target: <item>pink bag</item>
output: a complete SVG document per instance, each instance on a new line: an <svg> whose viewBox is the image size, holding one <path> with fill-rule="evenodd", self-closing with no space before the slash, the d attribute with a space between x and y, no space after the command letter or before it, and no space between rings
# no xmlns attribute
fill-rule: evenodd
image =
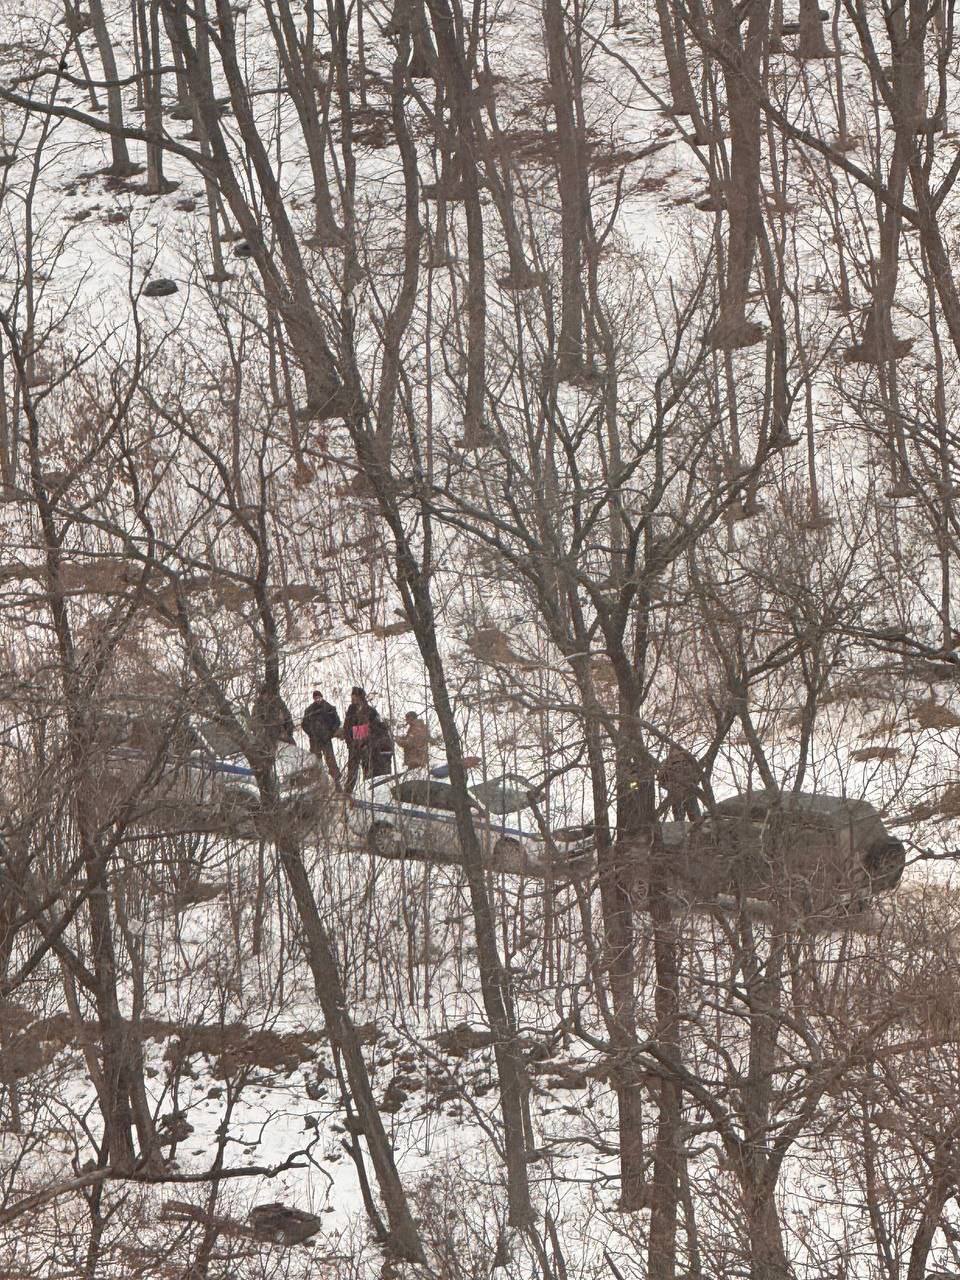
<svg viewBox="0 0 960 1280"><path fill-rule="evenodd" d="M352 733L352 740L356 743L364 743L368 740L370 732L370 726L366 723L361 723L353 726Z"/></svg>

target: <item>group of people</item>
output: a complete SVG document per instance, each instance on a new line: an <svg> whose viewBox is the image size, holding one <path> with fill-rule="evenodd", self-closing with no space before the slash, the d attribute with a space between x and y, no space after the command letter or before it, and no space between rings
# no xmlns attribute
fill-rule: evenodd
<svg viewBox="0 0 960 1280"><path fill-rule="evenodd" d="M425 768L428 762L429 736L426 724L415 711L406 712L404 733L396 738L360 686L354 686L342 721L337 709L324 698L321 690L313 690L313 700L303 713L301 727L308 737L311 752L323 761L337 789L351 794L361 771L365 779L385 775L394 771L394 746L402 748L404 769ZM334 747L334 739L343 739L347 748L347 766L344 780Z"/></svg>
<svg viewBox="0 0 960 1280"><path fill-rule="evenodd" d="M417 712L407 711L403 734L395 737L361 687L354 686L342 721L337 709L324 698L321 690L313 689L312 701L302 714L301 727L308 737L311 752L323 762L337 790L352 794L361 771L365 779L393 773L395 747L402 748L404 769L427 768L430 741L427 725ZM705 778L702 763L689 751L674 744L656 772L662 795L661 810L669 810L675 820L698 818L701 814L700 799L704 797ZM281 700L278 708L260 709L260 720L268 720L275 740L293 742L293 721ZM345 780L334 749L334 739L342 739L348 748Z"/></svg>

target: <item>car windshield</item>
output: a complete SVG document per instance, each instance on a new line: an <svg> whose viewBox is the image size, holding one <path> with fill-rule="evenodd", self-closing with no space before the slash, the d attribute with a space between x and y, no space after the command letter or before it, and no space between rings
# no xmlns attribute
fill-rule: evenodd
<svg viewBox="0 0 960 1280"><path fill-rule="evenodd" d="M536 789L534 783L519 775L505 774L497 778L482 782L471 787L472 794L489 812L500 815L518 812L531 806L530 793Z"/></svg>

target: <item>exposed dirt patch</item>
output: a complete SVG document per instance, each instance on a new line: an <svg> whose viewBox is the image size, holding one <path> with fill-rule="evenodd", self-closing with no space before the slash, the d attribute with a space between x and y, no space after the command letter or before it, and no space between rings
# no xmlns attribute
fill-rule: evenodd
<svg viewBox="0 0 960 1280"><path fill-rule="evenodd" d="M156 1024L162 1035L175 1035L164 1055L171 1063L178 1065L197 1053L213 1059L212 1074L219 1078L226 1078L246 1069L256 1068L291 1073L303 1062L311 1060L315 1055L315 1046L327 1038L320 1034L290 1033L282 1034L267 1030L252 1030L242 1024L227 1026L199 1026L178 1028ZM152 1039L160 1037L144 1030Z"/></svg>
<svg viewBox="0 0 960 1280"><path fill-rule="evenodd" d="M496 1038L491 1031L475 1029L466 1023L461 1023L451 1028L440 1032L433 1037L441 1052L458 1057L466 1057L470 1052L491 1046Z"/></svg>
<svg viewBox="0 0 960 1280"><path fill-rule="evenodd" d="M0 1002L0 1032L15 1032L21 1030L33 1021L33 1015L26 1008L11 1001L4 1000Z"/></svg>
<svg viewBox="0 0 960 1280"><path fill-rule="evenodd" d="M14 1031L10 1038L4 1037L2 1056L3 1075L8 1079L20 1079L34 1074L50 1064L61 1050L74 1041L74 1031L68 1016L64 1014L35 1021L23 1021L22 1012L18 1006L7 1005L3 1031Z"/></svg>
<svg viewBox="0 0 960 1280"><path fill-rule="evenodd" d="M651 175L638 180L634 185L633 189L636 193L647 194L663 191L672 175L668 174L662 174L658 175Z"/></svg>
<svg viewBox="0 0 960 1280"><path fill-rule="evenodd" d="M881 761L894 759L900 755L900 750L896 747L879 745L881 746L869 746L857 749L851 752L851 759L858 762L865 762L873 760Z"/></svg>
<svg viewBox="0 0 960 1280"><path fill-rule="evenodd" d="M960 782L954 782L947 785L939 795L931 800L919 804L909 813L912 821L923 821L934 817L946 819L960 817Z"/></svg>
<svg viewBox="0 0 960 1280"><path fill-rule="evenodd" d="M560 144L557 130L541 127L515 128L504 132L501 139L501 145L508 150L516 161L537 165L553 165L558 161ZM591 130L587 130L586 145L588 166L600 174L616 172L650 155L652 151L666 145L666 141L641 148L619 147L611 145L610 140ZM649 189L660 190L660 185Z"/></svg>
<svg viewBox="0 0 960 1280"><path fill-rule="evenodd" d="M289 1032L283 1033L262 1029L252 1029L245 1024L217 1025L189 1025L147 1018L136 1028L141 1040L171 1040L163 1056L173 1065L181 1066L192 1056L201 1054L212 1060L212 1074L224 1079L246 1068L289 1073L316 1057L316 1047L327 1040L326 1033ZM3 1069L17 1078L33 1074L48 1064L62 1049L79 1044L80 1032L66 1013L33 1021L19 1006L8 1003L0 1006L0 1028L9 1034L3 1052ZM380 1032L374 1022L357 1028L360 1038L369 1044L376 1041ZM96 1037L99 1028L94 1021L86 1021L81 1029Z"/></svg>
<svg viewBox="0 0 960 1280"><path fill-rule="evenodd" d="M275 1202L257 1206L250 1212L247 1224L225 1215L211 1215L200 1207L183 1201L171 1199L163 1204L161 1217L166 1220L196 1222L220 1235L237 1238L255 1239L283 1245L301 1244L313 1236L322 1228L322 1220L313 1214Z"/></svg>
<svg viewBox="0 0 960 1280"><path fill-rule="evenodd" d="M548 1060L532 1065L531 1069L534 1073L547 1076L544 1082L547 1089L582 1090L588 1087L590 1069L589 1064L578 1060L556 1061Z"/></svg>
<svg viewBox="0 0 960 1280"><path fill-rule="evenodd" d="M918 726L923 729L947 729L960 727L960 716L950 708L938 703L934 698L916 702L912 709L911 715Z"/></svg>
<svg viewBox="0 0 960 1280"><path fill-rule="evenodd" d="M225 881L209 882L195 879L186 882L171 895L170 904L174 911L181 912L193 906L205 903L227 893L228 885Z"/></svg>

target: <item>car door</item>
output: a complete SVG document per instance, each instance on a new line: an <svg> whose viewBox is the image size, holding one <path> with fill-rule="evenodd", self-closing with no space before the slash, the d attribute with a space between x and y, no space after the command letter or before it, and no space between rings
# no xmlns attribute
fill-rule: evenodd
<svg viewBox="0 0 960 1280"><path fill-rule="evenodd" d="M531 793L535 791L535 784L518 774L507 773L471 786L471 794L477 803L478 814L485 854L489 856L496 848L508 845L517 849L534 846L538 855L542 849L542 839L531 814Z"/></svg>
<svg viewBox="0 0 960 1280"><path fill-rule="evenodd" d="M405 848L434 857L439 861L457 860L460 853L451 783L429 777L421 778L402 778L391 787L398 809L398 823Z"/></svg>

